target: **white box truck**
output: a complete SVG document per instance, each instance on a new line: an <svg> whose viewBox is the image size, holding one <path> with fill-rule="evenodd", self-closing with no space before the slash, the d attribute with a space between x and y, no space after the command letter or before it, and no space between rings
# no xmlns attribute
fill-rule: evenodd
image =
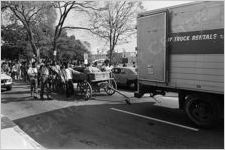
<svg viewBox="0 0 225 150"><path fill-rule="evenodd" d="M206 2L197 2L180 5L152 11L140 13L137 18L137 56L138 78L138 88L134 95L140 98L143 94L148 93L153 95L158 94L164 94L170 91L177 92L179 96L179 108L185 110L189 118L196 124L204 127L208 127L213 125L223 113L224 105L224 1L208 1Z"/></svg>

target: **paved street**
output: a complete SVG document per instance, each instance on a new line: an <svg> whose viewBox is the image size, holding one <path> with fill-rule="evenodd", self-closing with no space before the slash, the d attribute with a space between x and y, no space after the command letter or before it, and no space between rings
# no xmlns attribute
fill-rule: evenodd
<svg viewBox="0 0 225 150"><path fill-rule="evenodd" d="M133 105L127 105L123 100L125 99L120 95L116 94L112 96L108 96L103 93L95 95L91 100L85 101L76 97L66 99L64 96L54 95L54 100L46 100L44 101L31 99L29 92L29 86L22 83L16 83L13 87L12 91L2 91L2 97L1 110L2 114L10 119L39 144L46 148L59 148L63 149L68 148L124 148L129 149L133 148L137 149L142 148L150 149L163 148L203 148L224 148L224 125L222 120L218 127L213 129L201 129L192 124L183 111L177 109L178 106L177 101L176 94L170 93L164 98L157 96L158 103L147 95L140 99L133 98L133 92L123 92L131 98Z"/></svg>

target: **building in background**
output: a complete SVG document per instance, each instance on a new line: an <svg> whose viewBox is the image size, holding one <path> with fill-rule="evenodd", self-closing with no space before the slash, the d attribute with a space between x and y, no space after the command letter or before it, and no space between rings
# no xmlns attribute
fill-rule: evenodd
<svg viewBox="0 0 225 150"><path fill-rule="evenodd" d="M106 54L91 54L91 61L94 61L103 59L107 59L107 58Z"/></svg>
<svg viewBox="0 0 225 150"><path fill-rule="evenodd" d="M121 65L123 64L123 60L127 59L126 60L126 65L129 66L133 66L133 62L134 63L136 64L136 52L127 52L123 51L125 52L114 52L112 58L112 64ZM99 60L103 60L108 59L107 54L103 53L99 51L98 50L97 54L92 54L91 57L91 61L93 62Z"/></svg>
<svg viewBox="0 0 225 150"><path fill-rule="evenodd" d="M128 59L128 61L127 65L132 65L134 61L135 65L136 63L136 58L137 52L136 51L134 52L123 52L123 57Z"/></svg>

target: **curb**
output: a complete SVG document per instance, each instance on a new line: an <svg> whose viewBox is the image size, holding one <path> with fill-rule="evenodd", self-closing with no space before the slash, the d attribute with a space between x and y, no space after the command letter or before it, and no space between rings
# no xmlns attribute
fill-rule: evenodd
<svg viewBox="0 0 225 150"><path fill-rule="evenodd" d="M17 126L16 127L15 125L14 130L22 136L28 143L32 145L34 149L46 149L38 143L28 135L21 129Z"/></svg>
<svg viewBox="0 0 225 150"><path fill-rule="evenodd" d="M29 144L34 148L32 149L47 149L45 148L38 143L27 134L17 125L7 117L1 114L0 117L1 115L1 128L3 123L3 127L4 125L5 122L7 125L7 127L4 127L0 130L4 131L2 130L9 128L13 129L16 133L17 133ZM1 144L1 148L5 149L2 146L2 142ZM3 138L1 134L1 141L4 137ZM13 144L13 141L12 142Z"/></svg>

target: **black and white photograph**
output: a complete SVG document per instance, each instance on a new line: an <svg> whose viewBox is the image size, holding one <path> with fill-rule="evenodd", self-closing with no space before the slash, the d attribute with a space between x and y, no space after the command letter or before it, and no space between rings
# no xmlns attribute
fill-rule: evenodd
<svg viewBox="0 0 225 150"><path fill-rule="evenodd" d="M132 0L50 1L17 1L1 1L1 136L0 149L7 149L224 149L224 1L175 1Z"/></svg>

